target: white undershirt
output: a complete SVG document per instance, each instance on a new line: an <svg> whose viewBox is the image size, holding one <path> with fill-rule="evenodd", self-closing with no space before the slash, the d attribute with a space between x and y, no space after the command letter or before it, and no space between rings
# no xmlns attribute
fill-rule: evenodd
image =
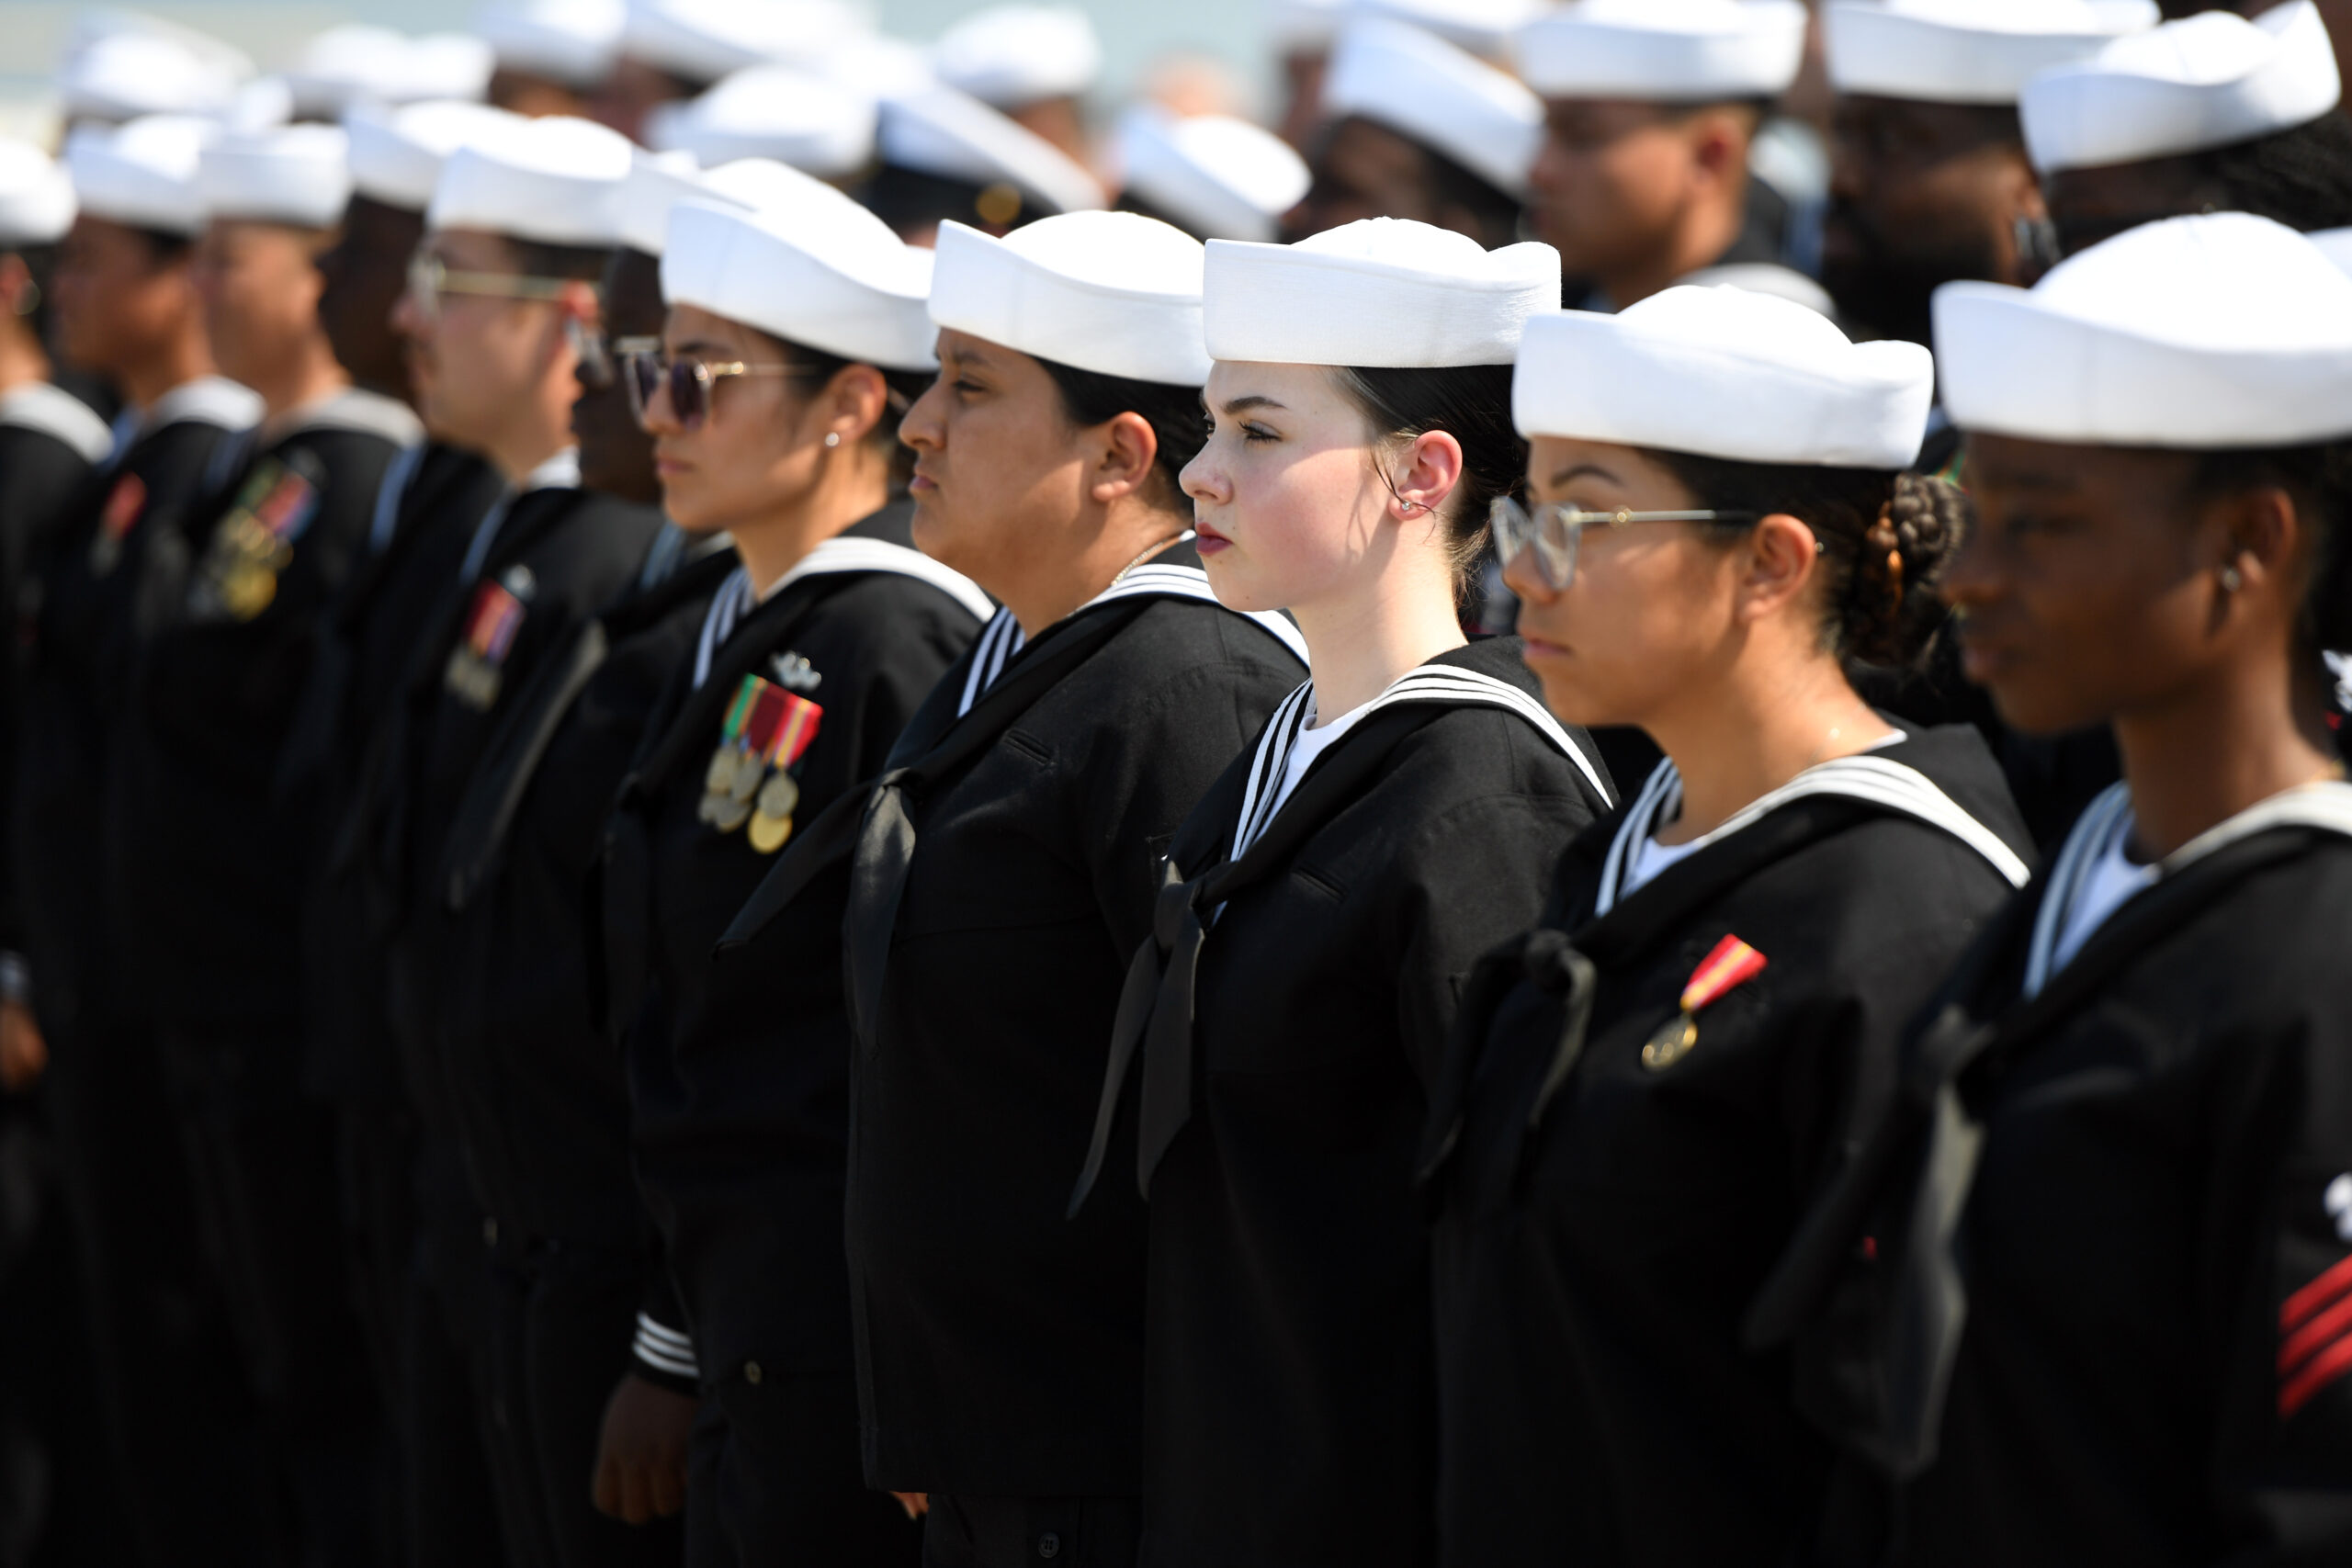
<svg viewBox="0 0 2352 1568"><path fill-rule="evenodd" d="M2158 880L2159 869L2154 863L2143 864L2132 862L2125 852L2134 819L2129 812L2123 813L2064 912L2059 938L2053 950L2052 969L2063 968L2123 903Z"/></svg>
<svg viewBox="0 0 2352 1568"><path fill-rule="evenodd" d="M1623 874L1618 897L1622 899L1714 840L1720 833L1719 829L1678 845L1665 845L1654 836L1645 836L1636 845ZM1906 733L1897 728L1862 749L1865 753L1895 745L1907 739Z"/></svg>
<svg viewBox="0 0 2352 1568"><path fill-rule="evenodd" d="M1314 761L1358 722L1372 705L1368 701L1320 726L1311 724L1299 731L1292 747L1271 808L1263 812L1263 819L1270 821L1292 795ZM1241 842L1241 835L1248 831L1248 817L1238 827L1233 856L1237 860L1248 846Z"/></svg>

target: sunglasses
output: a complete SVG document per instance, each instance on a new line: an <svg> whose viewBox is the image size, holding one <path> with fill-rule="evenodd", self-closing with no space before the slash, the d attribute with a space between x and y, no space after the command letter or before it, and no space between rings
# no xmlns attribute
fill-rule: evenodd
<svg viewBox="0 0 2352 1568"><path fill-rule="evenodd" d="M1554 592L1563 592L1574 581L1583 532L1593 525L1621 527L1639 523L1694 522L1741 525L1755 523L1761 514L1751 512L1712 510L1637 511L1623 508L1612 511L1584 511L1564 505L1539 505L1532 513L1512 497L1501 497L1490 504L1489 521L1500 562L1506 567L1532 546L1535 570Z"/></svg>
<svg viewBox="0 0 2352 1568"><path fill-rule="evenodd" d="M466 296L519 300L552 301L560 299L573 280L450 269L439 256L422 250L412 256L407 270L407 289L419 314L427 321L438 321L445 296Z"/></svg>
<svg viewBox="0 0 2352 1568"><path fill-rule="evenodd" d="M635 417L641 427L646 425L656 395L667 390L672 419L685 431L698 430L709 416L714 384L729 378L756 376L801 377L816 374L812 367L780 364L753 365L743 362L709 362L689 358L665 359L657 350L635 350L617 356Z"/></svg>
<svg viewBox="0 0 2352 1568"><path fill-rule="evenodd" d="M652 335L610 337L602 330L575 318L565 321L566 334L576 357L578 377L585 388L602 392L614 387L619 376L618 360L632 354L659 353L661 339Z"/></svg>

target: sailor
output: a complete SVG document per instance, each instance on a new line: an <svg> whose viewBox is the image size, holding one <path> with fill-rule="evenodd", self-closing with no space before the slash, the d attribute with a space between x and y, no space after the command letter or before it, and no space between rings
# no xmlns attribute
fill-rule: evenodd
<svg viewBox="0 0 2352 1568"><path fill-rule="evenodd" d="M729 933L739 943L790 915L801 889L831 900L843 858L853 862L843 934L852 1067L848 1241L867 1481L903 1494L929 1494L924 1560L938 1568L1057 1562L1129 1564L1136 1554L1141 1470L1145 1213L1131 1188L1114 1182L1070 1224L1064 1212L1088 1140L1125 963L1149 930L1167 836L1300 677L1302 644L1289 621L1220 608L1200 570L1178 474L1201 441L1201 245L1169 226L1129 213L1047 218L1002 240L944 224L931 301L942 372L905 417L899 435L916 450L914 544L978 582L1005 606L914 715L880 779L804 826Z"/></svg>
<svg viewBox="0 0 2352 1568"><path fill-rule="evenodd" d="M493 0L477 14L472 30L490 46L495 66L484 91L487 102L499 107L534 118L549 115L582 116L616 66L625 14L623 0Z"/></svg>
<svg viewBox="0 0 2352 1568"><path fill-rule="evenodd" d="M472 1193L458 1146L443 1051L441 966L448 955L439 862L449 824L492 734L541 659L564 644L572 626L637 579L660 521L650 509L582 489L569 424L579 344L598 318L594 287L619 236L619 195L631 164L625 140L587 122L551 116L455 152L441 170L401 319L412 341L420 407L438 435L488 456L511 491L476 522L390 697L349 828L389 974L387 1015L420 1138L412 1179L418 1206L407 1312L412 1362L404 1374L410 1521L422 1551L479 1526L481 1466L448 1424L457 1388L470 1386L493 1442L487 1461L511 1549L536 1561L540 1509L517 1459L517 1433L494 1427L485 1262L497 1239Z"/></svg>
<svg viewBox="0 0 2352 1568"><path fill-rule="evenodd" d="M1758 1344L1796 1337L1821 1417L1883 1485L1891 1536L1851 1531L1830 1560L1930 1563L2342 1560L2352 1545L2352 1384L2345 1306L2352 1281L2352 1004L2335 916L2352 899L2352 797L2324 713L2319 649L2345 645L2352 411L2352 286L2309 242L2265 218L2219 213L2133 229L2063 263L2030 292L1971 284L1939 291L1935 322L1944 397L1967 435L1979 525L1946 577L1971 677L1989 686L2006 721L2039 733L2105 719L2123 758L2123 780L2087 809L2049 869L1984 934L1913 1049L1894 1107L1809 1222L1749 1325Z"/></svg>
<svg viewBox="0 0 2352 1568"><path fill-rule="evenodd" d="M2041 180L2059 254L2069 254L2130 227L2165 217L2213 210L2250 211L2307 232L2352 225L2352 123L2338 112L2342 88L2333 46L2317 6L2295 0L2250 20L2229 12L2206 13L2111 41L2089 61L2045 73L2027 85L2018 106L2026 145Z"/></svg>
<svg viewBox="0 0 2352 1568"><path fill-rule="evenodd" d="M260 417L260 400L216 373L192 276L193 241L204 220L193 186L206 127L192 118L154 118L76 131L65 159L79 209L51 275L59 347L66 359L117 384L126 400L113 446L71 525L29 563L37 592L20 606L24 689L9 864L32 986L28 1020L20 998L0 1000L17 1030L36 1020L51 1060L45 1089L82 1259L98 1388L125 1528L143 1562L243 1562L275 1522L259 1495L250 1424L218 1395L235 1349L203 1256L144 992L120 983L126 959L103 840L109 792L119 779L127 672L121 664L144 547L156 532L181 529L216 451ZM162 1301L187 1303L186 1313L157 1313Z"/></svg>
<svg viewBox="0 0 2352 1568"><path fill-rule="evenodd" d="M362 105L393 107L422 101L450 99L481 101L495 64L490 44L471 35L446 33L412 37L386 28L356 23L330 28L307 39L281 77L287 92L286 111L294 120L335 123Z"/></svg>
<svg viewBox="0 0 2352 1568"><path fill-rule="evenodd" d="M931 246L941 224L950 220L997 235L1044 217L1102 208L1106 197L1094 175L1052 143L985 104L941 83L888 94L880 102L876 129L876 167L858 197L910 243Z"/></svg>
<svg viewBox="0 0 2352 1568"><path fill-rule="evenodd" d="M1368 217L1401 218L1456 230L1491 249L1516 240L1544 123L1543 103L1515 77L1430 32L1400 21L1374 18L1351 22L1340 34L1322 83L1322 109L1329 122L1310 155L1314 181L1306 197L1283 220L1283 237L1295 240Z"/></svg>
<svg viewBox="0 0 2352 1568"><path fill-rule="evenodd" d="M671 309L662 350L629 362L673 518L698 535L725 527L739 558L668 682L620 794L603 866L609 1010L628 1063L639 1179L660 1225L675 1289L646 1292L633 1374L615 1392L598 1492L622 1511L662 1503L664 1477L632 1474L616 1442L623 1410L686 1391L700 1397L687 1493L688 1562L705 1568L801 1561L844 1564L913 1564L922 1531L861 1471L848 1280L841 1236L849 1060L838 938L846 887L837 872L802 895L745 951L714 964L711 948L795 836L885 764L908 718L970 646L994 606L970 581L911 548L905 486L915 455L898 443L898 421L933 377L930 260L844 196L809 181L802 197L742 213L689 200L673 212L662 278ZM733 363L744 375L704 378Z"/></svg>
<svg viewBox="0 0 2352 1568"><path fill-rule="evenodd" d="M319 621L361 553L377 491L394 456L422 434L406 406L352 386L317 318L317 256L342 215L349 187L344 132L309 124L219 139L202 150L195 186L209 219L194 262L209 341L222 368L263 398L263 422L208 473L208 499L147 538L134 616L130 737L109 843L127 915L129 958L155 1008L166 1074L192 1163L188 1179L242 1344L246 1377L297 1509L297 1538L330 1561L359 1561L375 1542L382 1424L341 1258L317 1245L339 1227L333 1119L301 1089L300 898L319 803L274 799L273 774L308 674Z"/></svg>
<svg viewBox="0 0 2352 1568"><path fill-rule="evenodd" d="M1460 977L1482 950L1536 918L1550 861L1613 799L1594 750L1546 713L1513 638L1465 643L1455 602L1483 547L1488 507L1522 482L1525 447L1510 424L1510 361L1525 320L1557 308L1559 256L1537 242L1489 253L1464 235L1408 220L1371 219L1286 246L1211 242L1204 300L1212 434L1183 474L1211 585L1229 607L1295 615L1313 671L1186 817L1170 847L1152 931L1134 954L1075 1213L1130 1173L1105 1168L1126 1076L1139 1080L1135 1181L1150 1201L1143 1562L1425 1562L1434 1481L1427 1249L1411 1179L1430 1088L1440 1077Z"/></svg>
<svg viewBox="0 0 2352 1568"><path fill-rule="evenodd" d="M1468 978L1448 1089L1432 1115L1423 1176L1434 1203L1440 1438L1439 1561L1453 1565L1806 1561L1830 1457L1798 1413L1786 1357L1752 1355L1739 1341L1740 1316L1813 1193L1892 1080L1901 1032L1981 924L2027 878L2031 848L1989 751L1970 727L1911 729L1864 705L1840 661L1912 660L1941 618L1933 586L1960 535L1956 493L1904 468L1925 426L1935 368L1916 344L1852 344L1825 318L1791 301L1729 288L1674 287L1612 317L1569 311L1529 324L1513 389L1534 505L1499 517L1532 665L1563 719L1638 724L1667 756L1627 805L1578 839L1560 861L1541 924L1488 953Z"/></svg>
<svg viewBox="0 0 2352 1568"><path fill-rule="evenodd" d="M229 109L254 69L253 62L239 52L203 35L141 17L132 25L99 30L70 46L58 72L60 110L67 133L85 125L113 126L148 116L169 115L210 118Z"/></svg>
<svg viewBox="0 0 2352 1568"><path fill-rule="evenodd" d="M1823 15L1828 72L1836 95L1831 195L1823 234L1823 279L1844 319L1878 335L1928 342L1929 294L1941 282L1962 278L2024 282L2057 258L2045 205L2023 143L2016 106L2027 82L2043 71L2087 59L2117 35L2144 30L2156 21L2156 6L2138 0L1830 0Z"/></svg>
<svg viewBox="0 0 2352 1568"><path fill-rule="evenodd" d="M1818 285L1781 264L1787 204L1750 173L1750 148L1773 100L1790 88L1801 62L1807 17L1794 0L1580 0L1539 18L1517 34L1513 49L1522 77L1545 100L1545 131L1530 173L1532 231L1561 250L1566 273L1588 293L1582 310L1619 309L1676 282L1724 283L1780 294L1826 312L1830 302Z"/></svg>
<svg viewBox="0 0 2352 1568"><path fill-rule="evenodd" d="M655 1232L632 1170L628 1087L594 1009L594 922L581 918L608 808L653 705L685 658L733 562L717 529L701 529L654 555L616 599L569 625L507 702L453 811L431 887L444 917L435 1010L445 1085L472 1194L500 1238L489 1285L491 1407L506 1415L497 1433L554 1568L676 1563L684 1548L681 1523L630 1517L590 1491L608 1397L628 1365L638 1306L650 1292L669 1295ZM700 188L639 155L620 192L620 234L628 251L662 251L671 208ZM614 422L575 414L582 483L607 478L633 499L659 501L650 446L634 427L617 451L599 450ZM636 402L616 385L592 390L583 378L582 398ZM814 183L774 167L798 192ZM618 362L624 376L646 350L638 348Z"/></svg>
<svg viewBox="0 0 2352 1568"><path fill-rule="evenodd" d="M1306 162L1278 137L1245 120L1224 115L1175 116L1149 104L1138 104L1120 119L1115 152L1123 186L1117 208L1160 219L1203 240L1214 238L1264 242L1274 240L1281 219L1305 197L1312 177Z"/></svg>
<svg viewBox="0 0 2352 1568"><path fill-rule="evenodd" d="M864 16L841 0L627 0L616 62L601 85L590 96L590 116L640 143L645 140L647 115L658 106L694 98L728 74L757 64L809 61L868 30Z"/></svg>
<svg viewBox="0 0 2352 1568"><path fill-rule="evenodd" d="M873 94L797 65L758 65L732 73L694 100L658 107L648 115L646 139L656 151L685 152L705 170L746 158L775 159L826 181L847 186L868 172L875 157L877 108Z"/></svg>
<svg viewBox="0 0 2352 1568"><path fill-rule="evenodd" d="M989 105L1082 164L1089 158L1083 100L1098 85L1102 62L1101 44L1086 12L1077 6L1001 5L975 12L943 31L931 49L932 66L942 82Z"/></svg>

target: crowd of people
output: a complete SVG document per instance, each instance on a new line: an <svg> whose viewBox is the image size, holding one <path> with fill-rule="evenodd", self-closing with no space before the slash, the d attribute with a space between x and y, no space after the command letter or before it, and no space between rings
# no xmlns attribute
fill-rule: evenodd
<svg viewBox="0 0 2352 1568"><path fill-rule="evenodd" d="M497 0L463 36L334 28L261 75L233 49L151 17L85 17L58 69L58 144L0 143L0 599L18 615L0 720L0 1562L367 1568L1498 1568L1517 1564L2280 1564L2352 1562L2352 820L2339 741L2352 650L2352 119L2314 0L2241 13L2123 0L1325 0L1278 16L1283 103L1257 124L1195 61L1106 120L1099 42L1080 11L1000 6L918 48L828 0Z"/></svg>

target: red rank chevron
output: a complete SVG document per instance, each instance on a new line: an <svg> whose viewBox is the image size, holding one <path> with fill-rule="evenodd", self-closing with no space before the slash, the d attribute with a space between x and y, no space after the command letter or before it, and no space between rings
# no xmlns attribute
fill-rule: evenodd
<svg viewBox="0 0 2352 1568"><path fill-rule="evenodd" d="M2281 1306L2278 1407L2280 1420L2288 1418L2322 1390L2352 1371L2352 1257L2341 1260L2289 1297Z"/></svg>

